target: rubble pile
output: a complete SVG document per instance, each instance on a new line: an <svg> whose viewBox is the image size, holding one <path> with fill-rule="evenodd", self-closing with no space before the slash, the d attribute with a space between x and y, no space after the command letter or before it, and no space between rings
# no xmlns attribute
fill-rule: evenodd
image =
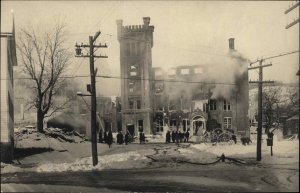
<svg viewBox="0 0 300 193"><path fill-rule="evenodd" d="M55 138L62 142L79 143L80 143L86 140L84 136L80 134L76 131L65 131L59 128L45 128L44 131L45 131L45 135Z"/></svg>
<svg viewBox="0 0 300 193"><path fill-rule="evenodd" d="M25 139L29 140L38 141L42 140L47 137L54 138L61 142L80 143L84 142L86 140L85 136L80 134L76 131L65 131L59 128L46 128L44 129L44 133L40 133L32 126L28 126L20 128L15 128L15 133L14 131L15 139L18 143L19 142Z"/></svg>

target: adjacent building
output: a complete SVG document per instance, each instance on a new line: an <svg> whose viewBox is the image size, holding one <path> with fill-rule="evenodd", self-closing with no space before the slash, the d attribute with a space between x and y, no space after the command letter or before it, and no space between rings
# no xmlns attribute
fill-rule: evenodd
<svg viewBox="0 0 300 193"><path fill-rule="evenodd" d="M13 158L14 138L14 103L13 80L13 66L17 66L16 47L15 36L14 25L13 21L12 27L8 31L1 31L1 59L0 82L1 80L0 89L1 90L0 97L0 118L1 122L0 126L1 136L1 162L11 162ZM3 30L6 28L1 28Z"/></svg>

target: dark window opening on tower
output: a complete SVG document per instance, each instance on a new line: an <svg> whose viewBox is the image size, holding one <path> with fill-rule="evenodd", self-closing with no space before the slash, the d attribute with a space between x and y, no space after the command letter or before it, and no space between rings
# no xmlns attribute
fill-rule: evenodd
<svg viewBox="0 0 300 193"><path fill-rule="evenodd" d="M141 109L141 101L139 100L135 101L137 102L137 109Z"/></svg>
<svg viewBox="0 0 300 193"><path fill-rule="evenodd" d="M130 109L134 109L134 101L133 100L129 100L129 107Z"/></svg>

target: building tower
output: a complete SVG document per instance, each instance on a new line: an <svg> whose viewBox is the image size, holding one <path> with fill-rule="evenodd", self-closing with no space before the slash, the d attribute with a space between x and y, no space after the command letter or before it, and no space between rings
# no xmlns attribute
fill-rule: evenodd
<svg viewBox="0 0 300 193"><path fill-rule="evenodd" d="M151 82L152 68L152 54L151 50L153 46L153 36L154 26L150 26L150 17L143 17L143 25L127 26L123 26L123 20L116 20L118 37L120 45L120 57L121 79L121 92L122 114L122 130L124 131L128 130L132 135L138 135L138 132L143 132L146 134L152 133L151 127L152 129L153 118L152 120L153 113L152 104L153 90Z"/></svg>

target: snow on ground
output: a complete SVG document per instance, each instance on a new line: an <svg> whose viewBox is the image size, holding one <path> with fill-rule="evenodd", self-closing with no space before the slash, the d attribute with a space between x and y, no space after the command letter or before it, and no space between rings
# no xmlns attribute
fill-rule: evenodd
<svg viewBox="0 0 300 193"><path fill-rule="evenodd" d="M145 167L151 161L142 154L136 151L132 151L130 152L110 155L106 155L98 157L99 163L98 165L94 166L92 166L92 158L90 157L78 159L75 161L71 163L63 163L55 164L51 163L45 164L40 165L37 169L38 172L53 172L76 171L87 171L91 170L114 169L122 169L141 168Z"/></svg>
<svg viewBox="0 0 300 193"><path fill-rule="evenodd" d="M24 165L29 164L35 164L35 167L18 167L18 165L5 164L1 163L1 173L10 173L30 171L46 172L81 171L99 170L108 169L123 169L142 168L147 167L151 160L146 157L146 155L154 155L155 152L152 146L147 147L130 145L126 146L113 146L110 150L106 144L97 144L99 156L99 164L93 168L92 164L91 151L91 142L75 143L63 142L28 129L26 131L22 130L17 130L18 136L15 145L19 148L26 148L37 147L52 148L54 151L37 154L26 157L18 160ZM164 159L172 157L176 157L195 162L208 163L216 161L217 157L224 153L225 156L237 158L256 158L256 143L254 140L253 143L245 146L239 143L230 145L196 144L192 144L188 147L180 146L176 146L168 149L162 146L157 158ZM275 134L273 149L274 156L270 157L270 147L267 146L265 138L262 142L262 150L263 158L261 163L271 164L299 163L299 140L278 140ZM147 137L148 143L154 143L165 142L164 135L152 135ZM100 155L104 153L105 155Z"/></svg>
<svg viewBox="0 0 300 193"><path fill-rule="evenodd" d="M10 173L25 172L34 171L34 169L32 168L24 168L9 164L6 164L1 162L1 174Z"/></svg>
<svg viewBox="0 0 300 193"><path fill-rule="evenodd" d="M50 137L44 134L40 133L37 132L35 128L15 128L15 138L14 140L15 148L50 148L54 150L61 151L65 149L63 144L65 144L65 141L59 141L58 139ZM84 141L79 137L74 135L69 138L73 138L75 143L79 143Z"/></svg>
<svg viewBox="0 0 300 193"><path fill-rule="evenodd" d="M198 144L191 145L190 149L180 149L179 151L183 154L192 158L198 156L195 156L195 150L199 151L203 153L209 153L211 159L215 156L220 156L223 154L228 157L243 158L256 158L256 143L254 143L245 146L241 144L225 145ZM263 140L262 147L263 163L267 163L276 161L280 160L277 158L293 158L293 161L299 162L299 139L288 141L290 140L277 140L277 138L274 138L273 147L273 157L270 156L270 148ZM196 155L200 155L197 152ZM206 160L209 158L208 156Z"/></svg>

